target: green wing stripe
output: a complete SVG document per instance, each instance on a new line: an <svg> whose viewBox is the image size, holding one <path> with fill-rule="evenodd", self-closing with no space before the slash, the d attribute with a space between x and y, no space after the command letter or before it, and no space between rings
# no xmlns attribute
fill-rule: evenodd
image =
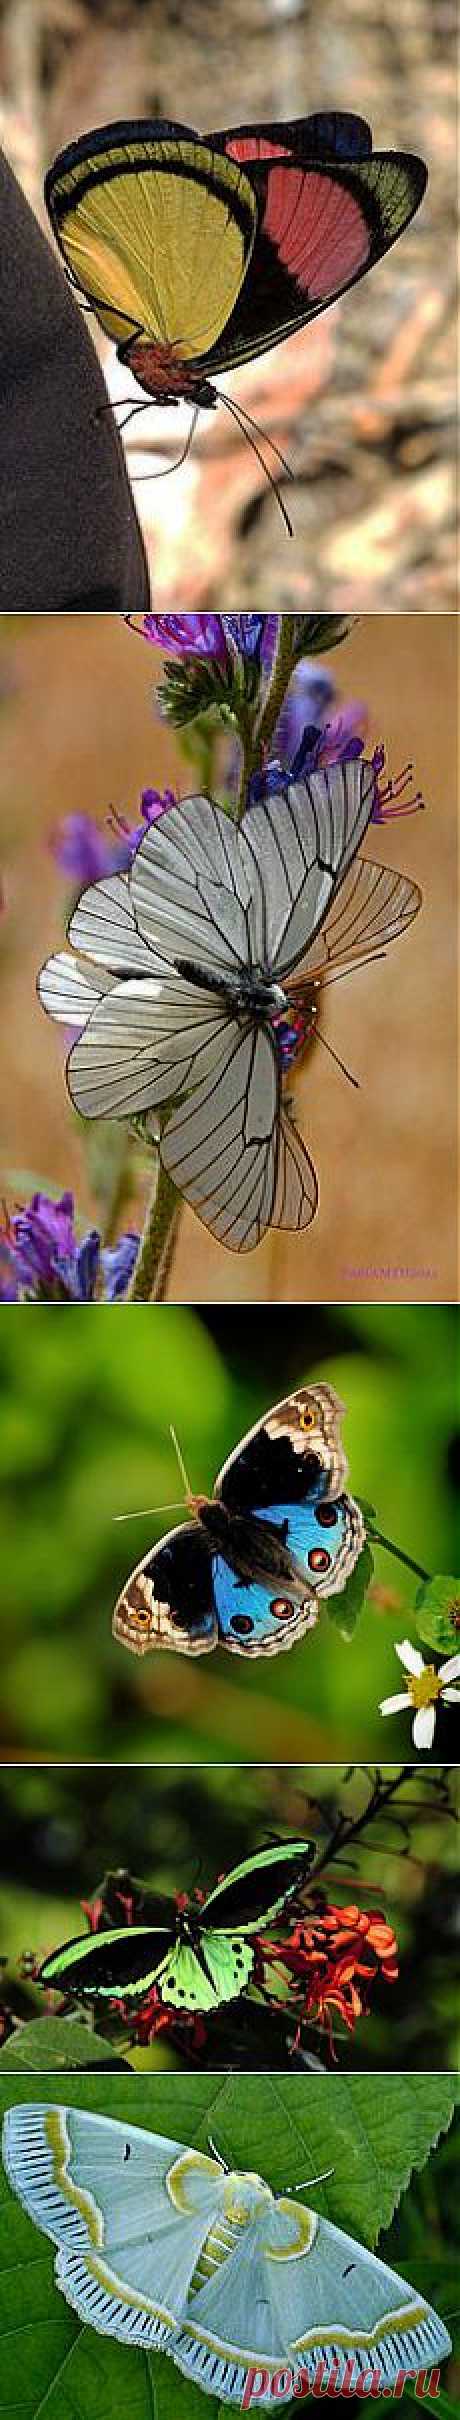
<svg viewBox="0 0 460 2420"><path fill-rule="evenodd" d="M168 1955L173 1936L169 1927L125 1925L71 1940L45 1960L39 1972L38 1980L47 1989L67 1983L70 1989L93 1996L144 1998ZM130 1976L129 1966L134 1954L138 1971ZM118 1949L122 1952L118 1967L110 1963ZM135 1944L140 1944L143 1955L136 1958ZM155 1942L157 1946L155 1961L152 1966ZM104 1964L109 1970L104 1977Z"/></svg>
<svg viewBox="0 0 460 2420"><path fill-rule="evenodd" d="M236 1933L243 1936L256 1932L281 1912L287 1900L300 1885L313 1858L313 1843L299 1840L276 1844L243 1861L231 1871L206 1900L202 1920L205 1937L208 1921L217 1922L222 1933Z"/></svg>

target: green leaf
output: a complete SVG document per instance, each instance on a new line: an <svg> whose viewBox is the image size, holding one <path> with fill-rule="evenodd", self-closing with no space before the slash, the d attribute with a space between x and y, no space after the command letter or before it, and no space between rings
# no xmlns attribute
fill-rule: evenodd
<svg viewBox="0 0 460 2420"><path fill-rule="evenodd" d="M220 713L233 714L237 706L237 668L231 659L222 659L209 656L166 661L164 668L164 676L157 693L162 716L177 728L181 728L217 707Z"/></svg>
<svg viewBox="0 0 460 2420"><path fill-rule="evenodd" d="M313 2206L372 2246L389 2221L414 2168L422 2168L441 2131L449 2127L460 2089L451 2075L373 2076L190 2076L179 2073L141 2081L69 2076L65 2089L66 2103L171 2134L175 2139L207 2150L210 2132L220 2153L236 2166L256 2168L278 2190L333 2166L331 2178L314 2188ZM222 2420L215 2401L190 2385L164 2356L147 2356L80 2327L53 2284L54 2253L20 2207L2 2174L0 2178L0 2409L4 2420L43 2420L68 2420L114 2420L114 2413L129 2414L129 2420ZM0 2115L23 2097L23 2084L0 2081ZM41 2076L28 2085L29 2100L52 2101L53 2091Z"/></svg>
<svg viewBox="0 0 460 2420"><path fill-rule="evenodd" d="M418 1590L415 1601L416 1626L419 1636L439 1653L450 1655L460 1651L460 1579L441 1574L435 1576Z"/></svg>
<svg viewBox="0 0 460 2420"><path fill-rule="evenodd" d="M343 615L309 615L296 617L296 648L297 660L304 655L313 655L331 650L345 639L355 625L358 617Z"/></svg>
<svg viewBox="0 0 460 2420"><path fill-rule="evenodd" d="M0 2069L10 2073L21 2072L62 2073L77 2068L85 2069L101 2064L107 2068L116 2065L123 2069L127 2063L122 2059L114 2061L110 2053L110 2045L82 2023L70 2018L44 2018L32 2020L6 2041L0 2051Z"/></svg>
<svg viewBox="0 0 460 2420"><path fill-rule="evenodd" d="M353 1635L357 1621L362 1610L373 1575L374 1561L370 1545L366 1541L353 1571L350 1573L344 1588L339 1595L329 1597L326 1601L329 1618L339 1630L343 1638L350 1639Z"/></svg>
<svg viewBox="0 0 460 2420"><path fill-rule="evenodd" d="M458 2404L447 2394L440 2389L436 2395L435 2408L437 2420L458 2420ZM406 2390L414 2403L419 2413L423 2409L420 2398L416 2392L415 2382L409 2382ZM372 2408L378 2411L381 2403ZM385 2414L387 2414L387 2407L385 2403ZM384 2407L382 2402L382 2413Z"/></svg>

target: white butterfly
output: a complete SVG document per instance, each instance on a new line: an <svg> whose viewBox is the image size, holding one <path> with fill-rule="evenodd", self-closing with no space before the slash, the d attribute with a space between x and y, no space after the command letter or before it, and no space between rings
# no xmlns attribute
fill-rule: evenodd
<svg viewBox="0 0 460 2420"><path fill-rule="evenodd" d="M69 1055L67 1073L70 1095L83 1116L143 1117L147 1133L160 1139L160 1157L178 1188L217 1237L233 1250L254 1248L269 1226L301 1230L313 1220L318 1198L317 1174L283 1101L280 1023L295 1002L308 1002L330 963L356 963L378 952L409 923L420 905L420 891L406 878L367 861L353 862L374 808L375 779L372 765L360 760L319 772L246 811L239 829L211 799L193 796L167 811L140 842L129 873L97 882L83 894L69 927L69 939L89 963L60 954L45 965L39 981L40 1000L53 1016L83 1028ZM294 994L288 979L302 966Z"/></svg>
<svg viewBox="0 0 460 2420"><path fill-rule="evenodd" d="M165 2351L183 2373L217 2399L241 2406L250 2371L255 2371L254 2399L267 2405L273 2380L276 2401L288 2402L321 2359L325 2384L336 2362L353 2361L358 2386L365 2373L379 2371L383 2391L390 2391L401 2371L417 2372L446 2356L452 2348L446 2328L430 2305L366 2248L287 2192L274 2193L258 2174L229 2171L211 2144L212 2158L172 2139L77 2109L35 2104L10 2107L3 2125L3 2157L10 2184L32 2219L57 2244L56 2283L83 2323L124 2343Z"/></svg>

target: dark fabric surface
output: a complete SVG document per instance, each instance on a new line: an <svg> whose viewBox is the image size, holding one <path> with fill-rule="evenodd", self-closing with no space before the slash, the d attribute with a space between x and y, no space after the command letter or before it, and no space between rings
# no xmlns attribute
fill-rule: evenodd
<svg viewBox="0 0 460 2420"><path fill-rule="evenodd" d="M147 563L115 420L110 410L98 419L98 409L107 402L107 392L92 338L63 273L5 158L0 155L1 265L0 356L0 607L4 610L140 610L150 603Z"/></svg>

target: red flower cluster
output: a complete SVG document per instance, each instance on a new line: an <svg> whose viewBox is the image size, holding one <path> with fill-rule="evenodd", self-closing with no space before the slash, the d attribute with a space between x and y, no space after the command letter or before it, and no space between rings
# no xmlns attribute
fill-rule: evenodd
<svg viewBox="0 0 460 2420"><path fill-rule="evenodd" d="M189 2049L193 2053L200 2053L206 2045L207 2029L203 2019L165 2005L155 1985L135 2013L129 2003L118 2000L108 2003L116 2012L119 2020L129 2026L131 2038L139 2046L149 2046L158 2035L165 2033L172 2037L176 2036L183 2047L185 2032Z"/></svg>
<svg viewBox="0 0 460 2420"><path fill-rule="evenodd" d="M354 2031L357 2019L368 2012L370 1989L379 1971L387 1982L396 1981L398 1973L398 1950L393 1930L379 1910L363 1911L353 1904L343 1908L330 1904L310 1917L300 1918L284 1941L262 1940L257 1943L259 1961L258 1980L268 2001L279 2010L283 2005L297 2015L296 2048L305 2023L320 2025L327 2032L332 2056L334 2014L339 2015L350 2032Z"/></svg>

